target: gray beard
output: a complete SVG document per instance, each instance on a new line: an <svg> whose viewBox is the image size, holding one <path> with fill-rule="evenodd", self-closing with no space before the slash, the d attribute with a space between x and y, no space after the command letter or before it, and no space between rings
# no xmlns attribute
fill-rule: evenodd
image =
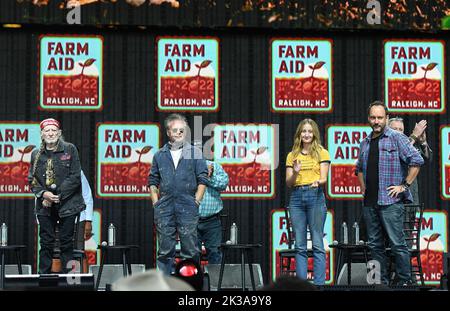
<svg viewBox="0 0 450 311"><path fill-rule="evenodd" d="M59 138L59 137L55 138L53 140L43 139L46 144L53 144L51 143L56 144L58 142Z"/></svg>

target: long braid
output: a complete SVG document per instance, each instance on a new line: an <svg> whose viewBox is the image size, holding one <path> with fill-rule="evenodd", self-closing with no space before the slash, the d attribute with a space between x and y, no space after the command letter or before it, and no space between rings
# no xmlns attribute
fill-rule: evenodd
<svg viewBox="0 0 450 311"><path fill-rule="evenodd" d="M33 185L37 185L37 181L35 177L34 176L37 168L37 164L41 155L45 150L45 142L42 140L39 151L38 152L36 155L35 162L34 160L33 167L32 175L33 177ZM55 148L56 150L58 149L60 144L63 140L62 135L58 140Z"/></svg>
<svg viewBox="0 0 450 311"><path fill-rule="evenodd" d="M41 144L38 153L37 152L33 165L32 175L33 179L32 185L37 185L37 181L35 175L36 170L37 168L37 164L41 155L44 151L45 149L45 145L44 141L41 141Z"/></svg>

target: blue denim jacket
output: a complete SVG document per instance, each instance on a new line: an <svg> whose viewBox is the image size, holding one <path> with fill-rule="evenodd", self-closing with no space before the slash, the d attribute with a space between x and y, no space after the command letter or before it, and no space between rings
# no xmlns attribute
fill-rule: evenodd
<svg viewBox="0 0 450 311"><path fill-rule="evenodd" d="M148 182L149 186L154 186L159 187L160 195L160 199L155 203L154 207L170 200L174 199L177 203L184 204L188 204L195 203L195 194L199 184L208 185L208 171L206 162L203 158L201 150L189 144L183 146L182 154L176 169L175 168L171 154L169 145L165 144L154 156Z"/></svg>
<svg viewBox="0 0 450 311"><path fill-rule="evenodd" d="M45 151L40 154L35 172L33 172L33 168L39 149L34 149L31 155L31 165L29 170L28 179L32 191L37 198L35 208L35 215L50 216L50 209L42 206L43 199L42 195L46 191L54 192L60 195L61 199L61 203L56 206L60 217L65 217L78 214L81 211L85 209L85 204L82 196L81 185L81 172L79 156L76 148L73 144L60 140L54 153L48 153ZM49 158L53 159L57 190L50 190L46 185L46 163Z"/></svg>

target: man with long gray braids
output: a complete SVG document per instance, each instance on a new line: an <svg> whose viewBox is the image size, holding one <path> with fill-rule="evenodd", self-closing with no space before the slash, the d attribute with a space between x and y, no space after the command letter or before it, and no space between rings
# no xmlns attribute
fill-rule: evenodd
<svg viewBox="0 0 450 311"><path fill-rule="evenodd" d="M40 241L39 264L39 274L50 274L52 270L52 262L55 239L55 225L59 221L60 256L63 274L72 270L70 264L73 254L73 238L75 221L80 212L86 208L81 191L81 167L77 150L74 145L63 140L60 124L56 119L44 119L40 124L41 134L41 146L32 152L30 169L28 178L32 191L36 197L35 213L39 222L40 228L39 233Z"/></svg>

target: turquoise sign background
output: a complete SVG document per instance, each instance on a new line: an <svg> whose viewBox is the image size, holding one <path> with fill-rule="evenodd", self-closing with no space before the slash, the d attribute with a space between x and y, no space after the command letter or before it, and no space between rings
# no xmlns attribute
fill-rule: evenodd
<svg viewBox="0 0 450 311"><path fill-rule="evenodd" d="M162 111L175 110L212 111L217 111L219 107L219 40L216 38L210 38L200 37L196 38L180 37L159 37L157 41L157 109Z"/></svg>
<svg viewBox="0 0 450 311"><path fill-rule="evenodd" d="M420 243L422 268L426 286L427 285L439 285L441 277L443 273L443 266L444 262L443 258L443 254L448 252L448 228L447 213L444 211L425 211L423 217L421 236Z"/></svg>
<svg viewBox="0 0 450 311"><path fill-rule="evenodd" d="M98 110L102 109L103 75L103 38L99 36L53 36L41 36L40 40L39 69L39 100L40 108L45 109L86 110Z"/></svg>
<svg viewBox="0 0 450 311"><path fill-rule="evenodd" d="M283 249L288 249L287 226L285 214L284 210L278 209L273 211L271 221L271 240L272 238L271 247L271 264L272 266L271 271L272 279L275 280L278 275L279 269L278 264L280 263L276 252ZM323 240L328 259L326 284L331 284L334 279L334 251L327 246L334 241L334 233L333 229L334 225L334 215L332 211L328 209L324 230L324 236ZM308 249L312 249L311 241L308 241ZM312 279L312 273L308 273L308 279ZM291 264L295 267L295 261Z"/></svg>
<svg viewBox="0 0 450 311"><path fill-rule="evenodd" d="M331 112L333 104L333 75L332 52L332 40L273 39L271 43L271 49L270 53L271 61L271 109L276 112L291 111L316 111Z"/></svg>
<svg viewBox="0 0 450 311"><path fill-rule="evenodd" d="M440 154L441 158L440 160L441 168L441 197L446 200L450 199L450 126L442 126L440 133L440 146L441 150Z"/></svg>
<svg viewBox="0 0 450 311"><path fill-rule="evenodd" d="M343 125L329 126L327 129L327 148L330 154L331 161L328 180L327 194L330 199L358 199L362 198L360 187L360 183L354 173L359 153L359 147L361 142L365 136L370 134L371 130L370 126L354 125Z"/></svg>
<svg viewBox="0 0 450 311"><path fill-rule="evenodd" d="M7 122L0 122L0 197L34 197L30 190L27 177L28 175L32 150L36 147L39 148L40 144L40 131L39 124L35 123Z"/></svg>
<svg viewBox="0 0 450 311"><path fill-rule="evenodd" d="M102 123L97 126L97 169L96 192L99 197L129 197L149 198L149 191L147 188L148 177L152 162L153 156L159 148L159 126L155 124L145 123L116 124Z"/></svg>
<svg viewBox="0 0 450 311"><path fill-rule="evenodd" d="M214 160L221 164L229 176L229 184L226 190L222 194L223 197L264 197L269 198L274 196L275 190L275 170L278 164L278 148L276 147L277 133L274 125L258 124L225 124L214 127Z"/></svg>
<svg viewBox="0 0 450 311"><path fill-rule="evenodd" d="M437 41L428 41L422 40L418 41L408 40L403 41L391 40L386 40L384 44L384 93L385 103L391 112L443 113L446 105L445 98L445 50L443 42Z"/></svg>

